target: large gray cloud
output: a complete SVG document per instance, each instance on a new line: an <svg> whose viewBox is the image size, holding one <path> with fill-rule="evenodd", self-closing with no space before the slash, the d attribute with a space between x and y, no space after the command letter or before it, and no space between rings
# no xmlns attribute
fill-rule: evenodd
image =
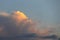
<svg viewBox="0 0 60 40"><path fill-rule="evenodd" d="M54 27L50 25L45 25L48 26L47 28L46 26L45 28L44 23L39 23L38 25L34 25L36 24L30 19L22 12L16 11L17 12L10 13L0 12L0 36L4 36L2 37L6 36L4 37L9 36L14 36L28 33L35 33L39 35L42 34L40 35L45 35L50 34L51 30L53 32L51 33L56 33L58 31L54 30L57 28L54 28ZM51 27L49 27L49 26L50 26Z"/></svg>

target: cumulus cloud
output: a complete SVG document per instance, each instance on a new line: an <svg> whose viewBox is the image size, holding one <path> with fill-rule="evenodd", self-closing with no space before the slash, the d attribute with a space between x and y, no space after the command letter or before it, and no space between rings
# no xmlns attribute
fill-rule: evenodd
<svg viewBox="0 0 60 40"><path fill-rule="evenodd" d="M0 36L14 36L26 33L29 33L29 28L33 26L33 24L30 18L29 20L28 18L23 12L17 11L12 13L11 14L3 12L0 13Z"/></svg>

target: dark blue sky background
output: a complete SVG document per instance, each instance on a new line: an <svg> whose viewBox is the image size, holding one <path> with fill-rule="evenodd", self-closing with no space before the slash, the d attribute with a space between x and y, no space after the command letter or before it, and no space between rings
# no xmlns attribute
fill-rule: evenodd
<svg viewBox="0 0 60 40"><path fill-rule="evenodd" d="M0 0L0 11L12 12L13 11L17 10L22 11L29 17L33 19L42 21L46 23L53 24L60 24L60 0Z"/></svg>

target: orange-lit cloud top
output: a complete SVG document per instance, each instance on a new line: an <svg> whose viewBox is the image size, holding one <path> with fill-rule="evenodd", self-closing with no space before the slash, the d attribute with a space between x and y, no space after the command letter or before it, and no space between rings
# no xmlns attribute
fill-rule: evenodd
<svg viewBox="0 0 60 40"><path fill-rule="evenodd" d="M19 11L14 11L16 12L13 12L11 16L12 18L12 19L16 21L16 23L19 23L23 21L28 19L28 18L24 13Z"/></svg>
<svg viewBox="0 0 60 40"><path fill-rule="evenodd" d="M17 20L21 21L29 18L22 12L18 11L15 12L13 12L12 17L17 18Z"/></svg>

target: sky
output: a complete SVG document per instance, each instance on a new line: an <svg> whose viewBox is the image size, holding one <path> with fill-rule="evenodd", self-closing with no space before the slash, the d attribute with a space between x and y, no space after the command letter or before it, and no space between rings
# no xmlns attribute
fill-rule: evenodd
<svg viewBox="0 0 60 40"><path fill-rule="evenodd" d="M60 10L59 12L60 8L60 0L0 0L0 11L5 11L10 13L17 10L24 12L28 17L34 19L34 20L38 20L48 24L60 24Z"/></svg>

